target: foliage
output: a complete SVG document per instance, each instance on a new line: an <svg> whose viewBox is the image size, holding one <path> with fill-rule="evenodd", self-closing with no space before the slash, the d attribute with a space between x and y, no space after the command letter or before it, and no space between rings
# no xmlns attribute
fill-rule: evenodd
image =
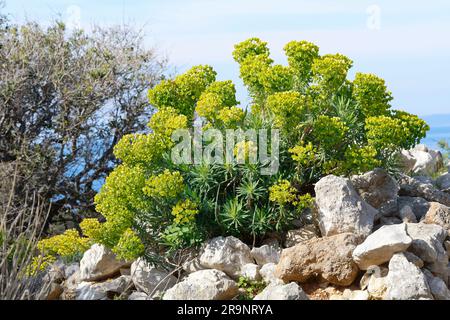
<svg viewBox="0 0 450 320"><path fill-rule="evenodd" d="M239 301L240 300L253 300L255 296L262 292L267 285L263 280L258 281L254 280L251 280L245 277L240 277L238 281L238 286L239 288L244 290L245 293L242 294L238 296Z"/></svg>
<svg viewBox="0 0 450 320"><path fill-rule="evenodd" d="M314 203L313 185L326 174L350 175L381 167L392 166L392 156L402 148L409 148L425 136L428 127L425 122L413 115L391 109L392 96L382 79L370 74L358 73L353 81L346 77L353 61L340 54L319 55L319 47L305 41L287 43L285 47L288 66L276 65L270 57L266 42L253 38L236 45L233 56L240 66L240 75L252 99L250 112L239 108L232 81L215 81L216 73L210 66L197 66L171 80L165 80L149 92L150 102L159 110L149 123L153 133L125 136L117 145L114 152L122 162L109 176L95 200L97 209L106 219L99 229L99 241L113 248L123 247L121 239L132 230L140 239L147 252L162 253L197 245L207 237L233 234L248 242L258 243L269 232L286 230ZM172 160L170 152L175 143L169 138L176 128L185 128L193 131L199 127L203 129L212 128L223 134L229 128L250 129L280 130L279 171L272 175L263 175L261 171L268 163L251 161L251 154L258 154L258 145L247 139L236 141L233 150L234 161L216 162L176 163ZM137 242L131 241L133 248L142 248Z"/></svg>
<svg viewBox="0 0 450 320"><path fill-rule="evenodd" d="M159 58L155 50L144 48L142 35L127 27L94 28L92 32L86 33L80 30L68 31L63 23L56 22L45 28L31 22L21 25L9 24L5 27L0 16L0 164L16 163L21 174L16 184L15 201L20 203L26 195L35 192L52 202L49 225L68 216L76 226L80 216L91 217L96 215L93 204L93 199L100 185L117 163L112 149L124 135L143 131L153 110L146 97L147 89L155 85L162 77L165 61Z"/></svg>

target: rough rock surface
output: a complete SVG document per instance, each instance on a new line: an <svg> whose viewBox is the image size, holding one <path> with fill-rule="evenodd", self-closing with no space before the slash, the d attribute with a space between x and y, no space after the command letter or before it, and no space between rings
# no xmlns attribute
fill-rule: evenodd
<svg viewBox="0 0 450 320"><path fill-rule="evenodd" d="M400 154L407 172L411 172L415 174L431 175L437 172L443 165L443 159L442 154L438 151L428 149L425 145L418 145L410 150L403 150Z"/></svg>
<svg viewBox="0 0 450 320"><path fill-rule="evenodd" d="M202 270L191 274L181 282L169 289L163 296L163 300L224 300L231 299L238 294L238 287L235 281L229 278L224 272L218 270L210 269L208 270Z"/></svg>
<svg viewBox="0 0 450 320"><path fill-rule="evenodd" d="M360 195L356 192L349 179L332 175L328 175L317 182L315 187L316 201L318 208L318 214L320 230L323 236L329 236L344 233L354 233L358 235L365 236L369 235L372 230L375 216L378 214L378 211L362 199Z"/></svg>
<svg viewBox="0 0 450 320"><path fill-rule="evenodd" d="M76 300L107 300L107 292L103 290L101 286L98 284L90 282L82 282L77 286L76 291Z"/></svg>
<svg viewBox="0 0 450 320"><path fill-rule="evenodd" d="M256 247L251 250L251 254L254 259L258 265L262 266L268 263L278 263L280 256L281 248L280 250L279 246L273 245L264 245L260 247Z"/></svg>
<svg viewBox="0 0 450 320"><path fill-rule="evenodd" d="M330 296L330 300L369 300L370 296L367 290L355 290L345 289L342 294L343 295L332 295Z"/></svg>
<svg viewBox="0 0 450 320"><path fill-rule="evenodd" d="M386 278L387 291L386 294L385 299L390 300L431 300L433 299L426 277L419 268L409 261L403 253L398 253L394 255L389 263L389 272Z"/></svg>
<svg viewBox="0 0 450 320"><path fill-rule="evenodd" d="M426 214L423 222L430 224L435 224L439 225L448 231L450 231L450 207L447 206L436 202L431 202L430 205L429 209Z"/></svg>
<svg viewBox="0 0 450 320"><path fill-rule="evenodd" d="M428 201L433 202L438 202L447 206L450 206L450 194L445 192L441 191L430 184L425 184L418 180L414 178L404 175L403 174L399 180L400 190L398 195L404 196L417 197L421 197Z"/></svg>
<svg viewBox="0 0 450 320"><path fill-rule="evenodd" d="M450 173L446 173L437 178L436 183L437 187L442 191L446 192L450 192Z"/></svg>
<svg viewBox="0 0 450 320"><path fill-rule="evenodd" d="M383 169L378 168L364 174L351 177L351 181L354 187L363 199L374 208L379 210L380 214L384 215L395 212L397 208L397 203L399 187L396 181Z"/></svg>
<svg viewBox="0 0 450 320"><path fill-rule="evenodd" d="M406 231L406 224L398 224L396 225L384 226L379 229L366 238L364 242L356 247L353 253L353 258L361 270L367 270L370 266L382 264L390 260L395 253L405 251L411 245L412 241Z"/></svg>
<svg viewBox="0 0 450 320"><path fill-rule="evenodd" d="M257 281L261 279L260 270L260 266L256 264L251 263L245 265L241 268L240 275L252 281Z"/></svg>
<svg viewBox="0 0 450 320"><path fill-rule="evenodd" d="M131 278L134 284L137 289L144 292L152 297L160 295L162 291L164 291L170 288L176 284L177 278L165 271L159 270L142 259L140 258L131 264Z"/></svg>
<svg viewBox="0 0 450 320"><path fill-rule="evenodd" d="M425 269L423 272L425 275L432 294L434 296L435 300L450 300L450 290L442 279L438 277L436 277L429 271Z"/></svg>
<svg viewBox="0 0 450 320"><path fill-rule="evenodd" d="M241 269L245 265L254 262L251 252L248 246L235 237L230 236L228 237L218 237L210 240L204 250L204 251L200 257L200 264L204 267L210 269L216 269L224 272L232 278L239 278Z"/></svg>
<svg viewBox="0 0 450 320"><path fill-rule="evenodd" d="M305 293L299 285L293 282L288 284L273 284L266 287L262 292L255 296L254 300L310 300Z"/></svg>
<svg viewBox="0 0 450 320"><path fill-rule="evenodd" d="M151 300L153 299L146 294L147 293L142 292L134 291L128 296L128 300Z"/></svg>
<svg viewBox="0 0 450 320"><path fill-rule="evenodd" d="M106 279L113 276L119 272L120 268L127 264L126 262L117 260L115 255L108 249L102 245L94 244L91 248L84 253L83 257L80 262L80 281L97 281L101 280Z"/></svg>
<svg viewBox="0 0 450 320"><path fill-rule="evenodd" d="M387 289L386 282L386 277L388 273L388 269L383 267L375 266L370 266L367 270L363 276L360 281L360 286L362 290L366 289L372 299L378 300L382 300L384 297Z"/></svg>
<svg viewBox="0 0 450 320"><path fill-rule="evenodd" d="M296 245L308 240L319 237L318 231L317 231L315 226L312 224L308 224L310 225L305 225L305 226L298 229L289 230L286 234L284 243L286 248L288 248Z"/></svg>
<svg viewBox="0 0 450 320"><path fill-rule="evenodd" d="M425 216L428 211L430 206L429 202L424 199L420 197L416 197L400 196L398 200L398 208L400 212L404 207L409 207L413 212L415 216L417 221L419 221Z"/></svg>
<svg viewBox="0 0 450 320"><path fill-rule="evenodd" d="M413 253L425 262L430 263L435 262L438 258L438 254L439 254L444 252L443 243L447 235L447 231L438 225L433 224L417 223L412 223L410 224L406 224L406 231L409 236L413 240L411 245L408 250Z"/></svg>
<svg viewBox="0 0 450 320"><path fill-rule="evenodd" d="M263 280L264 281L268 284L273 283L284 283L283 281L275 276L276 264L272 263L265 264L267 265L262 266L259 272Z"/></svg>
<svg viewBox="0 0 450 320"><path fill-rule="evenodd" d="M305 282L311 278L316 276L320 276L325 280L336 285L349 286L355 279L359 269L352 259L352 253L358 242L358 237L354 234L346 233L333 236L309 240L301 244L283 250L279 263L276 268L275 276L286 282L292 281Z"/></svg>

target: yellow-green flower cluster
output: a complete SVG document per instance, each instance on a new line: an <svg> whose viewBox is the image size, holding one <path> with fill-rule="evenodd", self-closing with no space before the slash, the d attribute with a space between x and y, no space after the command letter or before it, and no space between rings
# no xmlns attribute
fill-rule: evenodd
<svg viewBox="0 0 450 320"><path fill-rule="evenodd" d="M275 125L278 127L283 129L288 132L291 132L297 128L302 121L310 105L310 100L306 96L294 91L288 91L273 94L267 98L267 107L274 116Z"/></svg>
<svg viewBox="0 0 450 320"><path fill-rule="evenodd" d="M154 114L151 119L148 125L152 129L154 133L163 137L170 138L175 130L179 129L188 128L188 120L186 116L178 113L174 108L168 107L164 107Z"/></svg>
<svg viewBox="0 0 450 320"><path fill-rule="evenodd" d="M137 258L143 254L145 249L140 239L136 234L131 228L127 228L124 232L120 238L118 242L112 249L112 250L116 255L119 259L122 259L126 261L131 261Z"/></svg>
<svg viewBox="0 0 450 320"><path fill-rule="evenodd" d="M102 225L101 224L96 218L85 218L79 225L82 231L83 235L87 237L96 241L101 238Z"/></svg>
<svg viewBox="0 0 450 320"><path fill-rule="evenodd" d="M281 206L283 206L289 203L293 203L296 199L296 189L290 185L292 184L287 180L281 180L276 184L274 185L269 188L269 200L276 203Z"/></svg>
<svg viewBox="0 0 450 320"><path fill-rule="evenodd" d="M292 41L287 43L284 50L288 59L289 66L293 69L300 88L299 89L309 81L311 72L312 65L315 59L319 58L319 48L312 43L305 41Z"/></svg>
<svg viewBox="0 0 450 320"><path fill-rule="evenodd" d="M91 244L89 239L84 237L80 237L78 233L75 229L68 229L63 234L54 236L50 238L44 239L38 242L37 248L43 256L49 256L60 257L64 259L71 260L76 258L80 256L89 248Z"/></svg>
<svg viewBox="0 0 450 320"><path fill-rule="evenodd" d="M183 191L184 187L184 181L182 175L177 171L172 172L166 168L163 173L151 177L147 180L143 189L144 193L149 196L155 198L176 198Z"/></svg>
<svg viewBox="0 0 450 320"><path fill-rule="evenodd" d="M229 129L237 129L242 123L245 117L245 113L241 108L237 107L233 106L235 107L226 107L220 110L218 114L217 119L223 123L224 128Z"/></svg>
<svg viewBox="0 0 450 320"><path fill-rule="evenodd" d="M45 255L39 255L34 257L33 257L30 264L26 267L26 271L25 271L28 276L35 276L41 272L48 270L53 263L58 259L54 256L50 255L43 256Z"/></svg>
<svg viewBox="0 0 450 320"><path fill-rule="evenodd" d="M171 107L175 109L180 113L188 117L189 121L193 119L195 105L203 91L212 83L215 81L216 73L210 66L199 65L192 68L185 73L172 80L165 80L149 91L149 100L151 104L159 108L167 107Z"/></svg>
<svg viewBox="0 0 450 320"><path fill-rule="evenodd" d="M328 54L315 59L312 66L313 78L317 83L327 94L331 94L337 90L345 81L349 70L352 66L353 62L347 57L343 55L339 54Z"/></svg>
<svg viewBox="0 0 450 320"><path fill-rule="evenodd" d="M199 212L195 203L188 199L187 200L178 202L178 204L172 208L172 214L174 217L174 223L177 224L187 224L193 222Z"/></svg>
<svg viewBox="0 0 450 320"><path fill-rule="evenodd" d="M363 114L367 117L374 116L386 115L390 106L389 102L393 99L391 92L388 91L384 80L372 74L356 73L353 83L353 96L361 109Z"/></svg>
<svg viewBox="0 0 450 320"><path fill-rule="evenodd" d="M234 84L230 81L221 81L212 83L204 92L200 97L196 107L196 111L199 116L204 118L210 122L213 123L218 119L219 115L222 110L230 110L230 108L234 107L239 103L236 101L235 94L236 92Z"/></svg>
<svg viewBox="0 0 450 320"><path fill-rule="evenodd" d="M254 142L252 141L240 141L235 145L234 152L234 157L235 155L237 161L240 162L245 162L249 160L249 159L253 159L255 160L257 159L257 155L258 149Z"/></svg>
<svg viewBox="0 0 450 320"><path fill-rule="evenodd" d="M332 151L345 141L346 136L348 131L348 127L344 124L340 118L336 117L331 117L324 115L319 116L314 124L313 134L318 144L328 151Z"/></svg>
<svg viewBox="0 0 450 320"><path fill-rule="evenodd" d="M346 172L342 172L345 174L360 174L372 170L377 167L381 166L381 161L377 159L378 153L374 146L368 145L363 147L357 146L352 146L347 149L345 153L345 160L344 167Z"/></svg>
<svg viewBox="0 0 450 320"><path fill-rule="evenodd" d="M293 85L293 74L291 68L280 65L275 65L270 67L262 69L259 74L260 82L264 86L265 93L269 94L291 90Z"/></svg>
<svg viewBox="0 0 450 320"><path fill-rule="evenodd" d="M366 124L365 124L367 139L370 145L374 146L378 150L396 150L400 148L404 148L408 146L408 137L410 136L411 132L402 120L385 116L379 116L375 117L370 117L366 119Z"/></svg>
<svg viewBox="0 0 450 320"><path fill-rule="evenodd" d="M288 150L292 155L291 156L293 160L297 162L300 166L305 167L313 165L316 161L317 155L317 150L310 141L306 144L298 145Z"/></svg>
<svg viewBox="0 0 450 320"><path fill-rule="evenodd" d="M129 165L143 164L149 166L159 161L166 150L167 151L171 146L170 141L156 134L129 134L122 137L122 139L118 142L114 148L114 155L123 162Z"/></svg>

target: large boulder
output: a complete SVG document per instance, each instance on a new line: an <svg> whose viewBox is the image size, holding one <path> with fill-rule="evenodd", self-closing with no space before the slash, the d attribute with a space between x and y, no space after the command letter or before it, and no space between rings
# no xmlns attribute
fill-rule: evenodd
<svg viewBox="0 0 450 320"><path fill-rule="evenodd" d="M351 181L354 187L364 200L373 207L379 210L381 215L386 215L395 212L397 208L397 203L399 187L395 179L394 179L383 169L378 168L364 174L351 177Z"/></svg>
<svg viewBox="0 0 450 320"><path fill-rule="evenodd" d="M281 250L278 245L264 245L260 247L255 247L251 250L251 254L254 259L258 265L262 266L268 263L278 263L280 256L280 252Z"/></svg>
<svg viewBox="0 0 450 320"><path fill-rule="evenodd" d="M268 286L260 293L254 297L254 300L310 300L306 294L298 284L293 282L288 284L272 284Z"/></svg>
<svg viewBox="0 0 450 320"><path fill-rule="evenodd" d="M191 274L181 282L175 285L164 294L163 300L226 300L231 299L237 295L239 290L236 282L231 279L222 271L213 269L203 270L195 272Z"/></svg>
<svg viewBox="0 0 450 320"><path fill-rule="evenodd" d="M356 247L353 253L353 259L358 265L360 269L365 270L374 265L380 265L386 262L388 262L395 253L405 251L411 245L412 240L408 235L406 231L406 224L398 224L396 225L387 225L382 227L366 238L364 242Z"/></svg>
<svg viewBox="0 0 450 320"><path fill-rule="evenodd" d="M408 250L413 253L426 263L434 263L438 258L438 254L445 253L444 250L443 243L447 235L447 231L438 225L433 224L417 223L411 223L406 225L406 231L409 236L412 240L412 243Z"/></svg>
<svg viewBox="0 0 450 320"><path fill-rule="evenodd" d="M155 267L151 265L141 258L140 258L131 264L131 278L134 284L137 289L144 292L151 297L156 297L160 296L163 292L175 285L177 281L177 278L165 271L160 270Z"/></svg>
<svg viewBox="0 0 450 320"><path fill-rule="evenodd" d="M450 194L442 191L438 189L431 184L421 182L421 181L415 178L404 175L401 176L398 181L400 186L399 196L419 197L423 198L428 201L433 202L437 202L445 205L450 207Z"/></svg>
<svg viewBox="0 0 450 320"><path fill-rule="evenodd" d="M419 268L409 261L403 253L396 253L389 262L389 271L386 280L387 291L385 298L387 300L434 300L426 277Z"/></svg>
<svg viewBox="0 0 450 320"><path fill-rule="evenodd" d="M106 279L114 276L119 273L120 269L128 263L124 261L117 260L115 255L108 249L102 245L95 244L85 252L80 262L80 280L89 282L90 281L98 281Z"/></svg>
<svg viewBox="0 0 450 320"><path fill-rule="evenodd" d="M228 237L219 237L211 239L206 246L200 258L200 264L205 268L221 270L231 277L237 279L241 274L241 268L245 265L254 262L251 252L248 246L235 237L230 236Z"/></svg>
<svg viewBox="0 0 450 320"><path fill-rule="evenodd" d="M360 195L356 192L349 179L330 175L323 178L316 183L315 190L318 209L319 226L323 236L329 236L344 233L353 233L365 237L372 231L374 219L378 211L362 199Z"/></svg>
<svg viewBox="0 0 450 320"><path fill-rule="evenodd" d="M430 203L426 200L420 197L399 196L398 201L398 206L399 212L406 209L407 208L411 209L416 218L417 221L419 221L425 216L428 211L430 207Z"/></svg>
<svg viewBox="0 0 450 320"><path fill-rule="evenodd" d="M431 224L435 224L439 225L445 229L449 232L450 230L450 207L447 206L436 202L431 202L428 210L423 221L424 223Z"/></svg>
<svg viewBox="0 0 450 320"><path fill-rule="evenodd" d="M276 267L275 276L286 282L292 281L305 282L314 277L319 276L325 280L335 285L348 286L354 281L358 273L358 268L352 259L352 253L358 243L358 236L351 233L346 233L322 238L312 239L298 245L283 250L281 256L280 261Z"/></svg>

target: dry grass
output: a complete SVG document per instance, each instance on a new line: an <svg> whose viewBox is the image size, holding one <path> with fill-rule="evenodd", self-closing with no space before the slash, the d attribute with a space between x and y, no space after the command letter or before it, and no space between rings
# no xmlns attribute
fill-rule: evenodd
<svg viewBox="0 0 450 320"><path fill-rule="evenodd" d="M45 222L48 216L48 209L44 202L34 195L23 200L23 204L18 206L13 204L16 175L14 172L11 176L9 196L3 197L4 201L0 202L0 300L35 300L45 298L50 284L49 277L44 273L38 274L34 276L28 276L26 271L32 260L36 252L37 243L41 237Z"/></svg>

